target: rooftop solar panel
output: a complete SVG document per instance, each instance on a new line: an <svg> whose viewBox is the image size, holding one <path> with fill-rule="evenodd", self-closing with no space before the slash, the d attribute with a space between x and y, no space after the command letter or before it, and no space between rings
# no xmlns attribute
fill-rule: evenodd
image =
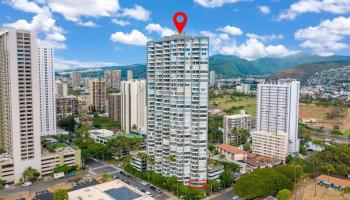
<svg viewBox="0 0 350 200"><path fill-rule="evenodd" d="M137 198L141 197L141 195L133 191L126 187L123 187L119 188L115 188L104 191L107 194L113 198L117 200L133 200Z"/></svg>

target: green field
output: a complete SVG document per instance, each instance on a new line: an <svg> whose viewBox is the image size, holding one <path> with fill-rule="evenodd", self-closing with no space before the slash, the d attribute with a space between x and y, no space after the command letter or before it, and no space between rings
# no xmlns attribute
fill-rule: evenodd
<svg viewBox="0 0 350 200"><path fill-rule="evenodd" d="M256 115L256 97L246 96L236 96L224 95L219 97L213 98L209 100L209 104L215 105L219 107L226 112L230 112L228 113L235 114L241 112L238 110L242 109L246 110L246 113L250 114L255 117Z"/></svg>

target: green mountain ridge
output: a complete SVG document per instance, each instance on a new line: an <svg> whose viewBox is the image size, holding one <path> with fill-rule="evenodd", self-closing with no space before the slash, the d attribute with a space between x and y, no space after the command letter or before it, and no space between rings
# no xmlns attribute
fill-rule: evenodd
<svg viewBox="0 0 350 200"><path fill-rule="evenodd" d="M275 58L269 57L261 58L251 61L246 60L233 55L223 55L219 54L211 56L209 59L209 71L215 71L218 78L230 78L254 76L265 76L267 77L278 72L282 72L290 68L297 67L300 65L306 65L312 63L320 63L316 65L321 69L323 64L327 65L327 62L332 62L336 65L337 61L346 61L350 60L350 56L342 56L338 55L323 57L306 53L297 54L281 58ZM146 78L146 64L135 64L133 65L129 65L115 66L92 68L97 70L95 72L91 72L94 70L89 70L89 72L83 72L82 75L84 77L103 77L103 72L106 70L112 70L117 69L122 70L122 78L126 77L126 71L129 69L133 69L135 78ZM75 71L81 71L88 70L85 68L83 69L73 69L64 71L64 72ZM317 70L317 67L309 71L313 71Z"/></svg>

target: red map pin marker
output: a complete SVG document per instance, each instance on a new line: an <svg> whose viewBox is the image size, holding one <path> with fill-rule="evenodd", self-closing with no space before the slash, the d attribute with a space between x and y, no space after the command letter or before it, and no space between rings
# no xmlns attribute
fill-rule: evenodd
<svg viewBox="0 0 350 200"><path fill-rule="evenodd" d="M174 15L173 20L173 21L179 33L183 33L182 32L187 22L187 15L183 12L178 12ZM176 19L180 16L183 18L182 22L180 22Z"/></svg>

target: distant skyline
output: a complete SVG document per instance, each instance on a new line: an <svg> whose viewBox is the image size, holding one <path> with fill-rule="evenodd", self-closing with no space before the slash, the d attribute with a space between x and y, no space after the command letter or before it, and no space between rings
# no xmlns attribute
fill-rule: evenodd
<svg viewBox="0 0 350 200"><path fill-rule="evenodd" d="M205 35L210 37L210 51L211 55L219 53L238 56L250 60L263 57L282 57L300 52L307 52L323 56L336 54L345 55L350 55L350 1L340 0L295 0L166 0L149 0L145 1L129 0L76 0L72 1L58 0L6 0L0 2L0 26L5 27L10 27L37 31L40 41L38 42L56 47L56 58L55 69L75 67L89 67L146 63L146 42L176 33L172 20L173 14L178 11L184 11L188 16L188 23L183 32L190 35Z"/></svg>

